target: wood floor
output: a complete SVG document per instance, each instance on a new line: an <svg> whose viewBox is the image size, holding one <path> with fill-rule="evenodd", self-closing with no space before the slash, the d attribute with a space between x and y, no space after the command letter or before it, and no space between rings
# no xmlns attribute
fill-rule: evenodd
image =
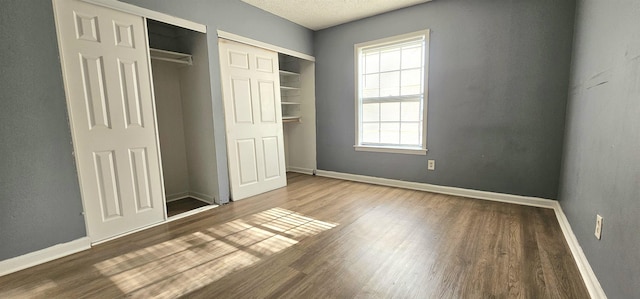
<svg viewBox="0 0 640 299"><path fill-rule="evenodd" d="M0 278L0 298L112 298L116 297L159 298L186 296L193 298L588 298L588 294L552 210L443 195L295 174L290 174L288 187L213 209L96 246L89 250Z"/></svg>
<svg viewBox="0 0 640 299"><path fill-rule="evenodd" d="M170 217L186 212L202 207L209 205L209 204L193 198L186 198L178 200L167 203L167 216Z"/></svg>

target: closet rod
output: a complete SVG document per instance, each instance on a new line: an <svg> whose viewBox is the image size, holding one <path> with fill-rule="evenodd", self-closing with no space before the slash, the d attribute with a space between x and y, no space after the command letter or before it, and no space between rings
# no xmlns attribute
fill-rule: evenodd
<svg viewBox="0 0 640 299"><path fill-rule="evenodd" d="M151 59L159 60L164 61L182 64L188 65L192 65L193 63L192 59L192 55L175 52L164 50L150 48L150 53Z"/></svg>

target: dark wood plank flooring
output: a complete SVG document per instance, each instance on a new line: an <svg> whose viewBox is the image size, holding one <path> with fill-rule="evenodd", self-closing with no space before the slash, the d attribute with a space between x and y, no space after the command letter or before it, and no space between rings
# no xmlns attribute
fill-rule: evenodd
<svg viewBox="0 0 640 299"><path fill-rule="evenodd" d="M167 213L168 217L170 217L186 212L202 207L207 206L208 204L199 200L192 198L186 198L178 200L167 203Z"/></svg>
<svg viewBox="0 0 640 299"><path fill-rule="evenodd" d="M552 210L351 182L290 173L287 187L200 213L96 246L89 250L5 276L0 278L0 298L112 298L123 297L146 298L170 298L184 296L192 298L588 298L588 294Z"/></svg>

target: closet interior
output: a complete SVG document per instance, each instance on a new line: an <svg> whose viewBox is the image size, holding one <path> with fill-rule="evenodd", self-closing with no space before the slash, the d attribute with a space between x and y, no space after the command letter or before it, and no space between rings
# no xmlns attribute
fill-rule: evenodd
<svg viewBox="0 0 640 299"><path fill-rule="evenodd" d="M168 218L182 213L213 205L217 178L216 174L212 103L206 34L152 20L147 21L158 131Z"/></svg>
<svg viewBox="0 0 640 299"><path fill-rule="evenodd" d="M315 62L281 53L278 54L280 77L281 102L285 156L287 171L299 172L309 174L315 174L316 164L316 124L315 101Z"/></svg>

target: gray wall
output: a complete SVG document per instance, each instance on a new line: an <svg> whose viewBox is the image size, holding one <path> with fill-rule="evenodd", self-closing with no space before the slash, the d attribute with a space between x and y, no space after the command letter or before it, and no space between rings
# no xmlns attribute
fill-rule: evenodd
<svg viewBox="0 0 640 299"><path fill-rule="evenodd" d="M29 0L1 0L0 5L0 224L0 260L6 259L61 243L67 242L86 236L79 187L72 152L71 137L67 117L66 106L51 1Z"/></svg>
<svg viewBox="0 0 640 299"><path fill-rule="evenodd" d="M221 30L268 43L307 54L313 54L313 35L312 31L237 0L196 0L186 1L164 0L123 0L121 1L197 22L207 26L208 34L208 44L214 117L214 137L215 142L218 183L217 189L220 193L215 196L222 202L227 202L229 197L229 187L224 120L224 114L220 81L220 71L218 55L217 35L216 30Z"/></svg>
<svg viewBox="0 0 640 299"><path fill-rule="evenodd" d="M538 0L446 0L427 3L320 31L315 36L318 154L318 169L450 186L555 199L558 190L575 5L574 1ZM354 44L418 30L431 28L429 86L427 156L360 152L354 151ZM436 170L427 172L427 159L436 159Z"/></svg>
<svg viewBox="0 0 640 299"><path fill-rule="evenodd" d="M573 60L565 142L565 151L561 183L560 202L577 238L601 284L609 298L640 298L640 89L640 2L628 0L610 1L580 0L577 7ZM602 240L597 240L594 236L596 213L604 217Z"/></svg>
<svg viewBox="0 0 640 299"><path fill-rule="evenodd" d="M51 0L0 0L0 137L2 141L0 145L0 261L86 236L85 225L81 215L82 207L71 143L53 15ZM208 38L215 124L215 143L225 145L216 30L220 29L302 52L312 54L313 35L311 31L236 0L212 1L131 1L146 7L208 25L209 33ZM228 198L229 192L225 146L218 146L216 153L218 161L219 193L217 198Z"/></svg>

